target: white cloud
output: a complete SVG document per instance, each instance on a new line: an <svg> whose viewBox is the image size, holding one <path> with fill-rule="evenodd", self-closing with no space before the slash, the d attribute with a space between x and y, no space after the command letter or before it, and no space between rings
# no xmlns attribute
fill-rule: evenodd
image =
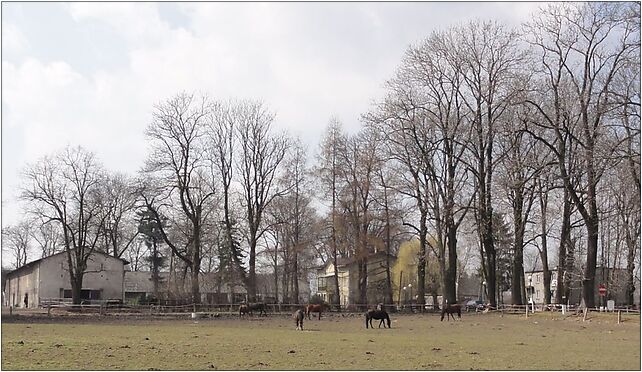
<svg viewBox="0 0 642 372"><path fill-rule="evenodd" d="M181 27L172 26L163 19L155 3L71 3L64 6L70 18L58 22L74 22L89 34L97 28L109 30L109 38L101 38L126 45L96 44L96 50L124 50L127 62L117 66L75 66L65 58L48 61L35 59L29 52L49 42L46 30L29 33L43 38L27 39L19 24L3 22L3 51L21 54L25 58L3 62L3 125L8 128L3 137L3 211L10 223L18 209L7 201L15 194L19 170L26 161L31 162L68 144L79 144L96 153L109 169L134 172L143 164L146 144L144 134L154 104L184 90L206 92L217 98L244 97L263 99L277 114L277 125L302 135L309 146L314 146L330 116L337 114L351 131L359 127L358 118L380 94L383 81L392 75L407 45L423 38L435 27L445 26L470 18L498 15L515 23L526 19L533 6L512 3L479 5L480 12L448 13L448 9L471 8L469 4L421 3L190 3L177 5L187 20ZM47 27L55 26L56 19L48 19Z"/></svg>
<svg viewBox="0 0 642 372"><path fill-rule="evenodd" d="M2 43L3 53L8 53L10 54L23 52L28 49L30 44L22 31L14 24L10 22L3 22L2 27Z"/></svg>

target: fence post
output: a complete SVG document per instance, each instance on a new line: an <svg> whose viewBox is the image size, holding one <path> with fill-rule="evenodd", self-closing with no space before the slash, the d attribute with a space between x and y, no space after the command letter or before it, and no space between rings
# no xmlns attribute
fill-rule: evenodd
<svg viewBox="0 0 642 372"><path fill-rule="evenodd" d="M585 306L584 311L583 321L586 321L587 316L588 312L588 308L586 307Z"/></svg>
<svg viewBox="0 0 642 372"><path fill-rule="evenodd" d="M622 323L621 322L621 310L618 310L617 323L618 324Z"/></svg>
<svg viewBox="0 0 642 372"><path fill-rule="evenodd" d="M525 309L526 307L526 318L528 318L528 305L526 305Z"/></svg>

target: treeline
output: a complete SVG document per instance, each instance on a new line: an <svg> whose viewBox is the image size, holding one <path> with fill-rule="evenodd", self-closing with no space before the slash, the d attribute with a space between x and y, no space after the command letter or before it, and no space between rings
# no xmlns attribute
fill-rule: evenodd
<svg viewBox="0 0 642 372"><path fill-rule="evenodd" d="M182 93L156 106L147 133L150 152L143 170L135 177L105 171L90 152L72 147L26 167L22 197L33 220L5 229L5 249L13 250L17 266L24 264L31 239L36 240L45 256L62 249L69 253L74 300L78 299L87 257L95 249L128 259L133 267L182 272L194 302L200 302L198 272L216 272L221 282L242 282L252 300L257 294L256 272L262 267L274 273L274 287L282 292L281 301L300 301L299 280L320 263L334 262L350 257L358 262L358 303L367 304L368 258L376 251L395 255L402 240L418 239L416 291L419 304L424 302L424 295L440 292L449 303L457 301L457 283L473 246L490 303L495 307L502 291L511 290L513 304L525 303L525 249L532 246L542 264L547 303L552 301L551 278L554 266L557 272L556 302L568 295L572 281L581 280L584 303L593 307L597 265L627 269L627 298L631 305L639 268L640 220L640 13L636 3L562 3L547 5L518 31L495 22L476 21L431 33L426 39L408 48L394 76L386 82L386 95L362 116L363 127L357 134L344 133L339 119L331 119L314 158L299 139L273 129L274 115L262 102L217 100ZM385 302L394 302L390 264L386 268ZM335 274L333 293L339 293L339 279Z"/></svg>

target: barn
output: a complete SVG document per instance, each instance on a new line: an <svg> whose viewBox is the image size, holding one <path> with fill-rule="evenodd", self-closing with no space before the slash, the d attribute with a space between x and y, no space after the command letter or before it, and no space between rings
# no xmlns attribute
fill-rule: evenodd
<svg viewBox="0 0 642 372"><path fill-rule="evenodd" d="M6 274L5 291L5 301L9 306L34 308L50 301L71 301L71 286L68 270L67 255L65 251L31 262ZM128 265L128 261L111 256L95 250L89 258L87 264L87 270L84 276L81 296L82 300L105 300L109 299L124 300L124 280L125 266Z"/></svg>

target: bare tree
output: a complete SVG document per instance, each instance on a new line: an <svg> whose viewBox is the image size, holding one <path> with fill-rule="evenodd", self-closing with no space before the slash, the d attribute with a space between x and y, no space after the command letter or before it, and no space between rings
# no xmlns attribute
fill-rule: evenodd
<svg viewBox="0 0 642 372"><path fill-rule="evenodd" d="M142 197L145 205L155 216L162 238L172 251L191 271L191 295L193 303L200 303L199 274L201 267L204 231L203 227L212 210L212 205L215 194L215 184L212 179L211 165L206 154L206 144L204 134L210 107L209 101L204 97L198 98L193 95L182 93L155 107L152 122L146 131L151 144L152 151L146 163L146 172L157 175L158 187L161 197L143 193ZM172 239L161 222L161 212L173 220L173 226L183 233Z"/></svg>
<svg viewBox="0 0 642 372"><path fill-rule="evenodd" d="M594 306L595 271L597 262L599 223L596 190L606 167L612 166L614 148L605 139L610 129L607 118L608 112L614 109L615 96L611 93L615 77L620 69L631 60L639 59L639 10L636 5L623 3L567 3L546 6L527 26L529 44L540 49L538 58L542 61L541 78L543 87L539 98L526 100L528 104L536 108L545 120L538 125L554 133L553 142L541 136L535 136L547 145L558 159L559 173L570 196L585 222L587 235L587 254L582 291L586 306ZM581 160L578 167L568 168L566 163L565 148L560 146L566 136L571 136L579 145L578 149ZM575 174L581 182L578 188L571 182ZM569 120L576 121L577 125L569 125Z"/></svg>
<svg viewBox="0 0 642 372"><path fill-rule="evenodd" d="M501 160L502 154L497 154L495 146L496 136L500 123L505 120L507 109L512 105L514 97L520 90L517 80L522 77L517 74L525 60L525 54L518 48L517 33L495 22L472 22L456 30L454 58L457 65L461 67L460 72L463 85L459 92L460 98L470 120L471 136L468 142L470 161L469 169L474 176L476 200L475 213L479 235L485 259L483 263L484 275L487 281L491 306L496 306L497 301L495 271L496 266L496 252L493 237L493 176L497 163Z"/></svg>
<svg viewBox="0 0 642 372"><path fill-rule="evenodd" d="M41 258L48 257L63 250L62 232L59 225L52 222L43 221L41 218L32 222L38 226L33 232L32 230L32 235L40 247L41 251Z"/></svg>
<svg viewBox="0 0 642 372"><path fill-rule="evenodd" d="M340 301L340 292L338 272L338 263L339 253L337 239L337 195L340 161L339 157L345 145L345 138L341 129L341 124L336 118L332 118L321 141L321 150L319 156L318 174L321 181L325 192L330 194L331 202L331 206L329 223L330 231L330 246L331 250L330 254L334 269L333 284L334 289L331 301L334 305L338 305Z"/></svg>
<svg viewBox="0 0 642 372"><path fill-rule="evenodd" d="M30 249L30 242L32 237L31 224L27 221L22 221L14 226L9 226L2 229L3 243L2 250L8 252L13 256L14 260L13 264L16 269L25 265L26 265Z"/></svg>
<svg viewBox="0 0 642 372"><path fill-rule="evenodd" d="M134 212L137 205L137 201L133 184L133 180L121 173L108 174L101 186L101 192L106 207L103 213L106 213L104 231L106 241L105 252L117 258L121 258L125 252L134 241L138 235L138 231Z"/></svg>
<svg viewBox="0 0 642 372"><path fill-rule="evenodd" d="M234 213L232 197L233 193L234 157L237 147L237 138L235 134L240 122L243 118L245 103L224 102L226 103L214 103L208 124L209 148L213 169L220 181L223 204L223 212L221 244L219 255L219 277L223 279L230 279L237 276L244 282L248 282L247 273L243 264L244 256L240 245L238 219Z"/></svg>
<svg viewBox="0 0 642 372"><path fill-rule="evenodd" d="M239 109L240 121L236 130L236 134L240 147L240 156L237 160L237 168L241 176L242 191L242 203L244 208L248 231L247 240L249 247L248 275L245 283L250 301L254 301L256 297L256 251L258 242L265 231L265 227L263 223L263 213L275 197L282 194L285 190L278 190L275 183L277 170L283 159L288 146L288 138L284 135L275 135L270 133L274 117L262 103L247 101Z"/></svg>
<svg viewBox="0 0 642 372"><path fill-rule="evenodd" d="M83 278L87 270L87 262L97 246L105 221L105 216L101 212L104 208L98 187L104 179L104 173L93 154L81 148L69 148L51 157L45 157L25 170L24 175L27 184L23 189L21 197L32 204L32 213L48 222L58 223L62 230L72 291L73 304L80 304Z"/></svg>
<svg viewBox="0 0 642 372"><path fill-rule="evenodd" d="M511 287L512 304L523 304L522 289L524 282L524 261L523 254L527 232L527 227L536 196L540 200L542 229L540 253L545 270L545 287L550 285L550 274L548 270L547 247L546 210L548 190L544 190L540 181L538 189L538 176L545 165L547 149L542 147L539 143L513 125L513 120L509 120L501 131L501 136L497 142L500 152L505 155L498 167L498 178L505 191L512 210L513 224L513 241ZM524 120L523 118L532 115L528 110L521 112L514 110L514 121ZM550 291L548 298L550 304Z"/></svg>

